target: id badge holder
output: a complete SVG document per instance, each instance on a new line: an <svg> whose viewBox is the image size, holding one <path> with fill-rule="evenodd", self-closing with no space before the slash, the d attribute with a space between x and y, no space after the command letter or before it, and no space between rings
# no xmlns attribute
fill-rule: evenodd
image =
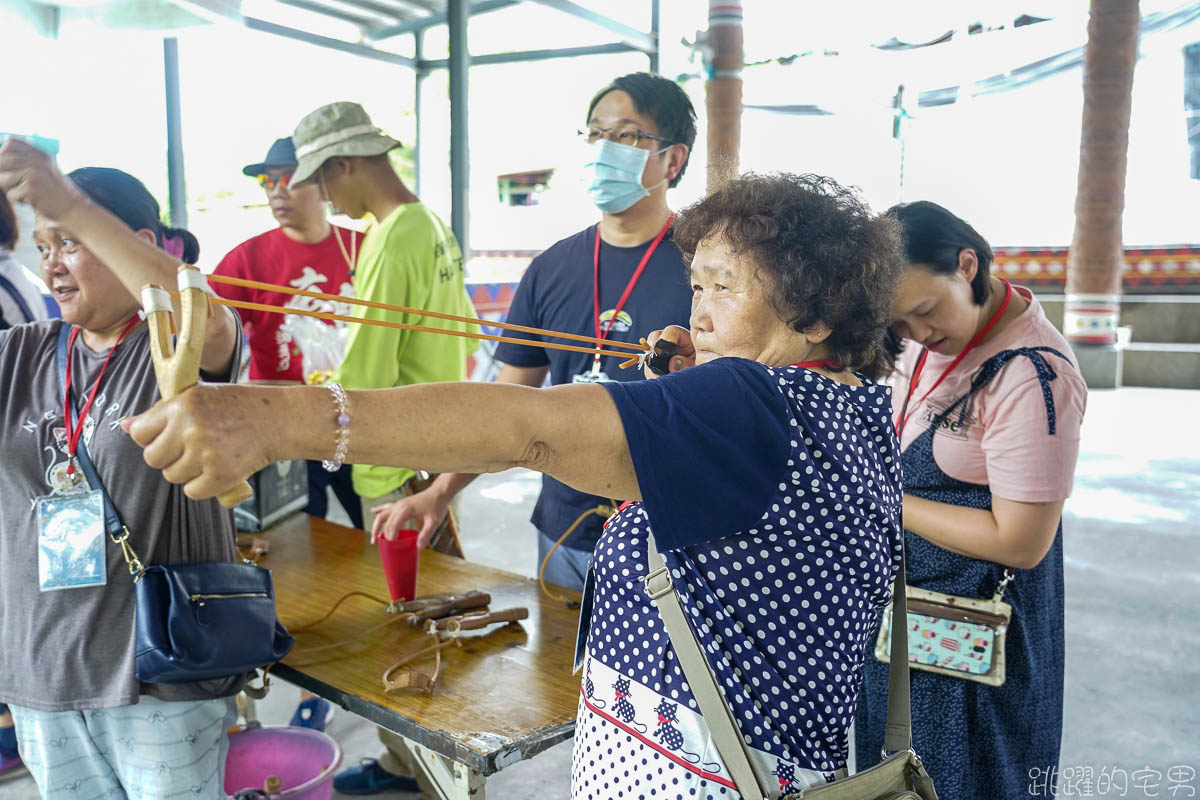
<svg viewBox="0 0 1200 800"><path fill-rule="evenodd" d="M589 371L577 374L572 379L572 383L605 383L614 381L600 367L600 361L598 357L593 363L592 367Z"/></svg>
<svg viewBox="0 0 1200 800"><path fill-rule="evenodd" d="M573 665L573 674L577 674L584 664L594 603L595 587L596 581L594 567L589 566L585 580L581 602Z"/></svg>
<svg viewBox="0 0 1200 800"><path fill-rule="evenodd" d="M42 497L37 500L35 509L38 532L38 573L40 590L45 591L102 586L106 583L106 532L104 518L104 495L102 491L85 490Z"/></svg>

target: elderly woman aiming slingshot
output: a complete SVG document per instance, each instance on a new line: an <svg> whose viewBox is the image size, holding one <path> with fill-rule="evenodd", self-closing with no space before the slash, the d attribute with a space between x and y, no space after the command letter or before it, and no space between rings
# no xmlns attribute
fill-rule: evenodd
<svg viewBox="0 0 1200 800"><path fill-rule="evenodd" d="M660 333L679 346L672 373L657 380L619 385L572 385L540 390L511 385L439 384L344 394L328 388L198 387L124 424L153 466L195 498L220 493L273 459L326 458L485 473L519 465L546 472L583 491L632 500L611 521L596 550L594 607L591 611L575 748L573 794L594 797L604 784L649 786L697 797L737 797L735 782L711 741L654 602L644 591L650 537L662 554L690 625L753 753L755 772L770 777L772 797L822 783L845 769L848 727L858 688L858 673L899 562L901 487L889 392L865 377L883 371L881 345L900 262L894 229L834 182L816 177L752 176L733 182L682 215L676 237L690 261L693 302L690 326ZM631 764L654 763L623 774L618 755ZM296 421L283 429L270 424L279 417Z"/></svg>

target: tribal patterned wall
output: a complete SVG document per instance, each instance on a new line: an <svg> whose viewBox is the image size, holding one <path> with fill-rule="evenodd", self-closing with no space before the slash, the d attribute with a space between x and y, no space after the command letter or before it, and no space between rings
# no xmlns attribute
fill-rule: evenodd
<svg viewBox="0 0 1200 800"><path fill-rule="evenodd" d="M1122 277L1123 291L1130 294L1200 294L1200 245L1181 245L1151 248L1125 248L1125 271ZM1055 248L996 248L993 273L1041 292L1065 292L1067 247Z"/></svg>

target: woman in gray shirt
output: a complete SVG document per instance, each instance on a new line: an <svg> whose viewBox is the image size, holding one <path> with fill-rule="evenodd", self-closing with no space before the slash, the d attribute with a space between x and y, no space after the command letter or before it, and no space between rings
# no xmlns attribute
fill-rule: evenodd
<svg viewBox="0 0 1200 800"><path fill-rule="evenodd" d="M174 287L179 261L162 248L182 249L183 261L194 262L200 246L189 232L161 225L158 204L138 180L118 170L85 167L64 177L43 153L12 138L0 150L0 186L9 186L9 200L30 202L38 213L33 233L44 279L64 317L0 331L0 446L4 462L0 485L0 701L12 709L21 755L45 797L165 797L185 789L193 797L222 797L227 728L235 716L233 697L243 684L240 676L195 684L143 684L134 675L134 586L119 549L78 520L87 518L89 487L73 455L85 447L114 506L131 531L130 541L146 564L234 560L235 542L232 514L213 501L194 502L143 463L138 446L119 430L118 419L150 408L159 399L145 324L138 315L140 287L148 283ZM217 307L203 348L202 371L209 381L232 381L236 374L241 336L236 314ZM69 427L55 359L61 326L71 326L68 388L80 423Z"/></svg>

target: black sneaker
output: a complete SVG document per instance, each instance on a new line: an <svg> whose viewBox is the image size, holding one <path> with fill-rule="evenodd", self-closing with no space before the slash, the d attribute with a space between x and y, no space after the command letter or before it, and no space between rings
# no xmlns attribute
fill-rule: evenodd
<svg viewBox="0 0 1200 800"><path fill-rule="evenodd" d="M415 778L390 773L384 770L376 759L363 759L359 766L346 768L336 776L333 782L333 788L340 794L362 796L394 791L409 792L415 793L421 791Z"/></svg>

